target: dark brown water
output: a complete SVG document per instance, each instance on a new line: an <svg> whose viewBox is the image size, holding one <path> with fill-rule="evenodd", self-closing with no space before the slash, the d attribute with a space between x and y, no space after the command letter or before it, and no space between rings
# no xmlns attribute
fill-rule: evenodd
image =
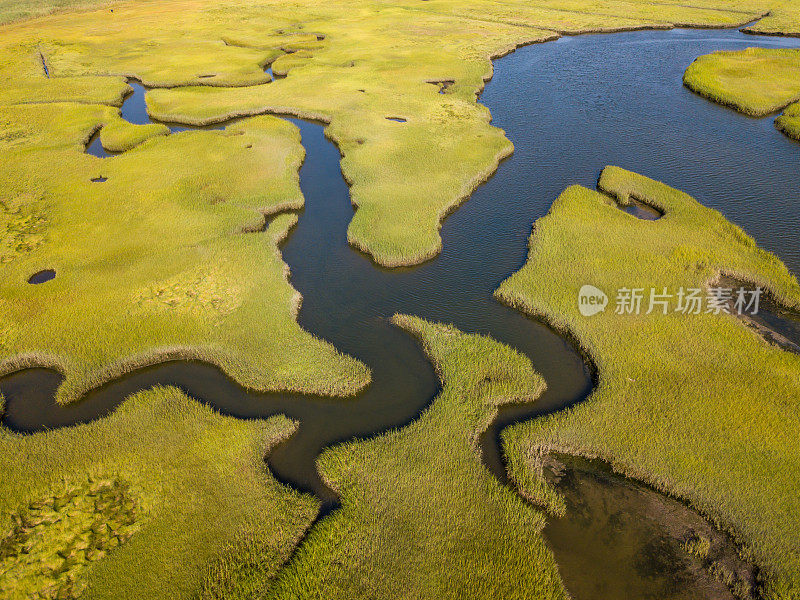
<svg viewBox="0 0 800 600"><path fill-rule="evenodd" d="M662 217L663 215L660 211L650 206L635 199L631 199L629 205L620 207L623 211L637 218L644 220L656 220Z"/></svg>
<svg viewBox="0 0 800 600"><path fill-rule="evenodd" d="M712 575L711 570L726 576L742 598L750 598L758 584L756 571L740 558L736 547L727 536L715 529L699 515L679 502L614 473L603 463L570 456L555 456L548 459L544 472L546 478L564 497L568 511L564 518L551 518L546 529L548 542L558 558L560 573L572 595L577 599L614 600L633 598L649 598L661 600L679 600L696 599L733 600L734 596L728 586ZM687 551L688 544L694 544L695 552Z"/></svg>
<svg viewBox="0 0 800 600"><path fill-rule="evenodd" d="M786 308L778 302L764 290L760 290L758 304L747 310L738 310L735 304L738 290L744 290L751 295L757 288L751 283L728 276L722 276L718 283L719 287L733 290L730 300L727 304L728 313L739 318L749 327L758 333L769 342L791 352L800 353L800 312Z"/></svg>
<svg viewBox="0 0 800 600"><path fill-rule="evenodd" d="M590 369L570 344L547 327L497 303L491 295L503 279L523 266L532 221L544 215L562 189L576 182L593 187L603 165L616 164L681 188L745 227L764 246L778 253L796 273L800 264L796 233L799 223L794 204L800 197L800 179L796 177L800 147L777 132L769 119L751 120L691 94L680 85L684 68L701 53L755 45L797 45L797 41L746 36L734 31L695 31L678 30L564 38L556 42L528 47L497 62L495 76L481 98L515 144L516 152L443 226L444 249L441 255L418 268L383 270L346 244L346 229L352 214L348 190L340 174L338 150L324 139L321 125L297 121L307 153L300 180L307 205L282 251L292 271L292 283L305 297L298 321L303 327L366 363L373 371L373 384L361 395L345 400L285 394L260 394L244 391L212 366L190 362L170 362L137 371L88 394L83 400L67 407L55 407L52 397L61 377L52 371L36 368L5 377L0 386L8 405L3 424L22 433L83 422L105 415L131 393L158 384L176 386L224 413L247 419L282 413L301 421L298 433L272 453L267 462L280 479L317 495L331 507L336 499L318 477L314 462L322 448L349 438L370 436L410 422L433 398L440 387L431 366L411 337L391 326L387 319L398 311L453 324L464 331L485 333L525 353L547 381L549 391L534 404L504 408L482 440L485 464L503 482L506 475L498 445L498 433L508 424L559 410L583 399L591 389ZM628 598L657 597L661 588L647 583L674 564L672 558L637 565L620 555L608 555L601 568L576 567L566 581L578 598L593 599L591 589L617 589L627 581ZM123 115L131 122L149 122L144 107L144 89L139 86L123 106ZM546 533L561 565L590 560L558 540L551 526ZM647 543L653 530L633 511L624 524L625 537ZM589 546L598 534L589 520L579 534Z"/></svg>

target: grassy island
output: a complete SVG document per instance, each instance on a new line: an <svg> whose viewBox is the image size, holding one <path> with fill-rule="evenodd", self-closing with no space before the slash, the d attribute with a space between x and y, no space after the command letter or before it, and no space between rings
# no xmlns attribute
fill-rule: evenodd
<svg viewBox="0 0 800 600"><path fill-rule="evenodd" d="M800 140L800 49L788 49L748 48L742 51L721 51L700 57L689 66L684 75L684 84L699 94L713 101L733 108L745 114L756 117L762 117L786 109L775 121L776 127L794 139Z"/></svg>

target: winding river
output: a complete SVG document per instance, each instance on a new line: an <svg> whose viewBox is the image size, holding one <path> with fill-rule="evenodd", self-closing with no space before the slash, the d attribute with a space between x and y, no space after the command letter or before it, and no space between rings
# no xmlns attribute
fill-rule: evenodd
<svg viewBox="0 0 800 600"><path fill-rule="evenodd" d="M48 369L27 369L0 380L7 407L2 424L18 432L29 432L89 421L106 415L131 393L156 385L174 385L225 414L247 419L282 413L301 422L296 434L269 454L268 465L279 479L322 499L325 512L336 506L337 496L321 481L315 466L317 456L327 446L356 437L367 437L409 423L432 401L440 385L420 346L408 335L388 322L397 311L452 324L464 331L484 333L525 353L547 381L548 391L533 404L504 408L482 439L483 461L502 482L507 481L497 435L509 424L563 409L585 398L592 389L591 369L570 343L547 327L495 301L492 294L501 281L524 264L531 224L546 213L556 196L574 182L593 187L603 166L613 163L682 189L744 227L764 247L777 253L795 274L800 272L800 247L796 242L800 219L794 203L800 198L799 146L775 130L771 119L753 120L695 96L680 85L684 69L696 56L724 48L799 46L800 40L748 36L732 30L672 30L572 37L524 48L495 63L495 76L481 97L515 145L515 153L442 227L443 253L418 268L383 270L346 244L346 230L353 212L335 146L325 139L322 125L291 119L300 128L307 155L299 176L306 206L281 252L292 273L291 284L303 294L300 325L371 367L374 383L357 397L345 400L290 394L254 393L241 388L212 365L176 360L136 371L89 393L83 400L66 407L55 406L53 396L62 376ZM678 585L689 571L674 574L675 565L632 565L628 562L575 572L574 566L597 561L578 544L563 544L572 534L594 548L610 533L568 518L546 530L568 587L578 598L643 598ZM623 525L629 544L646 546L653 538L652 524L630 520ZM141 85L122 107L125 118L134 123L148 123ZM108 156L94 139L87 150L99 156ZM680 589L695 592L696 573Z"/></svg>

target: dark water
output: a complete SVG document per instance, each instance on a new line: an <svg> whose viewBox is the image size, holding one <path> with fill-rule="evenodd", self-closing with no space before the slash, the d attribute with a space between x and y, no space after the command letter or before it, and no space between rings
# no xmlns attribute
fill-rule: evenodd
<svg viewBox="0 0 800 600"><path fill-rule="evenodd" d="M414 339L390 324L388 319L398 311L454 323L464 330L487 332L527 353L548 381L549 391L537 404L538 410L552 410L583 397L591 387L583 361L566 342L547 328L494 301L490 295L502 277L500 273L492 283L483 281L486 273L467 256L452 253L421 268L397 272L377 268L366 256L352 250L346 243L346 230L353 213L346 184L341 176L338 150L324 138L322 126L292 119L300 129L307 156L299 175L307 207L281 252L292 270L292 284L305 296L298 320L305 329L334 343L338 349L363 361L372 369L373 382L365 392L352 399L329 399L291 394L257 394L244 391L215 368L199 363L177 361L143 369L94 391L79 402L63 407L54 405L53 394L61 379L58 374L42 369L23 371L6 378L0 387L8 403L3 424L18 431L32 431L91 420L110 411L132 392L159 384L174 385L218 408L221 412L243 418L284 414L302 421L297 434L270 454L269 465L280 479L333 503L336 497L322 484L315 467L316 458L324 447L343 440L370 435L408 423L433 399L440 387L434 371ZM443 294L452 294L448 306L441 306ZM498 472L504 473L496 449L494 454Z"/></svg>
<svg viewBox="0 0 800 600"><path fill-rule="evenodd" d="M42 52L40 50L39 55L42 66L44 76L49 79L50 77L50 72L45 58Z"/></svg>
<svg viewBox="0 0 800 600"><path fill-rule="evenodd" d="M141 125L153 123L147 112L145 100L146 89L141 83L129 79L128 84L134 90L125 97L121 110L121 115L123 119L132 124ZM92 135L86 148L86 152L100 158L106 158L120 153L118 152L110 152L104 149L100 141L100 129ZM191 130L222 130L226 127L222 125L211 125L199 127L189 126L182 124L166 123L172 133Z"/></svg>
<svg viewBox="0 0 800 600"><path fill-rule="evenodd" d="M756 329L769 341L791 352L800 353L800 313L793 311L789 311L779 305L769 304L757 314L750 317Z"/></svg>
<svg viewBox="0 0 800 600"><path fill-rule="evenodd" d="M685 190L746 228L762 245L777 252L796 273L800 268L795 201L800 199L800 182L796 176L800 147L775 131L770 119L752 120L698 98L680 86L683 70L698 55L719 49L798 44L780 39L745 36L735 31L673 31L574 37L523 49L497 62L495 76L481 99L491 108L495 125L504 128L516 146L515 155L443 225L443 253L419 268L382 270L346 244L346 229L352 214L347 186L340 175L338 150L324 139L321 125L293 120L301 130L307 157L300 174L306 207L282 251L295 287L305 296L298 322L305 328L366 363L373 370L373 384L358 397L342 400L283 394L257 394L244 391L211 366L189 362L170 362L138 371L90 393L80 403L56 408L52 398L61 376L45 369L26 370L3 379L0 388L8 403L3 424L18 431L32 431L91 420L108 413L130 393L158 384L175 385L226 414L247 418L282 413L301 421L297 434L270 454L269 465L279 478L334 505L335 497L319 478L314 461L323 447L351 438L371 435L410 422L431 400L440 388L433 370L414 340L387 322L392 313L403 312L453 324L464 331L485 333L524 352L547 381L549 391L534 404L505 408L482 440L485 464L503 482L506 475L497 444L499 430L511 423L557 410L581 400L591 389L590 371L571 345L548 328L496 302L491 295L500 282L523 265L532 221L545 215L556 195L575 182L593 187L603 166L614 163ZM642 568L624 560L609 560L605 569L584 570L581 575L601 587L621 581L638 581L630 598L658 595L647 582L660 567ZM148 122L144 109L144 89L139 86L122 109L130 122ZM645 540L652 536L652 529L631 518L625 534ZM551 542L560 563L569 564L571 548ZM591 544L592 528L586 527L583 535Z"/></svg>
<svg viewBox="0 0 800 600"><path fill-rule="evenodd" d="M757 573L739 557L737 548L728 537L715 529L699 515L679 502L616 474L605 464L569 456L550 456L544 476L563 496L567 507L566 518L551 518L547 527L547 540L558 559L560 572L573 598L592 600L620 600L634 598L651 598L660 600L715 599L733 600L731 589L710 574L708 567L713 563L717 570L727 573L742 598L750 598L758 585ZM708 541L708 554L699 556L685 550L685 543L700 540Z"/></svg>
<svg viewBox="0 0 800 600"><path fill-rule="evenodd" d="M732 289L731 299L727 302L728 313L737 317L771 343L791 352L800 353L800 312L785 308L767 293L762 290L758 290L759 296L758 303L741 311L736 308L736 300L739 289L748 292L746 298L751 298L750 294L756 289L754 285L738 279L727 276L722 276L719 282L719 287Z"/></svg>
<svg viewBox="0 0 800 600"><path fill-rule="evenodd" d="M644 220L656 220L662 217L663 213L653 207L650 206L635 199L630 199L630 204L626 206L619 206L620 209L629 214L637 218Z"/></svg>
<svg viewBox="0 0 800 600"><path fill-rule="evenodd" d="M55 278L56 274L55 270L51 269L46 269L37 272L31 275L28 280L28 284L39 284L44 283L51 280Z"/></svg>
<svg viewBox="0 0 800 600"><path fill-rule="evenodd" d="M578 183L594 188L600 170L608 163L635 171L687 192L707 206L715 208L756 238L761 246L778 254L794 274L800 273L800 249L797 232L800 227L800 176L800 145L774 129L773 118L753 119L703 99L681 85L684 70L696 57L713 51L742 49L751 46L776 47L800 47L800 40L747 35L734 30L688 30L684 29L570 37L524 49L495 62L495 76L480 98L491 109L494 124L504 129L515 145L515 154L476 196L491 195L500 206L482 217L490 228L512 222L526 237L532 220L547 213L552 202L568 184ZM526 247L515 242L503 267L511 271L518 267ZM462 216L457 212L446 225ZM507 210L515 215L503 221Z"/></svg>

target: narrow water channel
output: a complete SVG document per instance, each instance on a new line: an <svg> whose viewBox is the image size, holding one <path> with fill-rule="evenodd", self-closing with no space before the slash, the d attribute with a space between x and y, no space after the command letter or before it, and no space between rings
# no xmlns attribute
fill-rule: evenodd
<svg viewBox="0 0 800 600"><path fill-rule="evenodd" d="M693 95L680 85L683 70L698 55L720 49L798 44L797 40L745 36L739 32L675 30L576 37L524 48L496 63L495 77L481 98L515 144L515 154L443 225L443 253L419 268L384 270L346 244L346 228L352 216L349 192L340 172L338 150L324 138L322 125L291 119L300 128L307 155L299 176L306 206L281 252L292 273L292 285L303 294L300 325L371 367L374 383L356 398L341 400L290 394L262 394L245 391L214 367L196 362L174 361L139 370L88 394L83 400L63 408L52 401L61 376L47 369L30 369L7 376L0 384L8 405L2 424L16 431L29 432L93 420L107 414L131 393L156 385L174 385L226 414L248 419L282 413L301 422L297 434L269 454L268 463L278 478L322 499L327 509L336 505L336 497L319 478L315 464L321 449L344 440L374 435L412 421L440 389L434 371L415 341L387 320L397 311L452 324L464 331L484 333L525 353L547 381L548 391L535 404L504 408L481 442L485 464L502 482L507 478L497 440L500 431L509 424L559 410L585 398L592 386L590 369L570 343L544 325L496 302L492 295L502 280L523 265L532 222L546 213L557 194L575 182L592 187L605 164L616 164L681 188L745 227L760 243L783 258L795 273L800 269L795 201L800 198L800 180L796 177L800 148L775 130L770 119L751 120ZM561 569L570 590L596 590L583 599L610 597L596 592L631 580L628 598L647 598L659 593L653 582L660 566L647 569L610 556L605 569ZM572 544L557 543L558 526L545 530L561 566L586 560ZM123 106L123 116L132 123L149 123L140 85ZM625 538L647 543L655 528L670 529L656 521L627 520ZM574 521L586 545L600 543L597 528ZM696 578L688 577L683 596L692 597ZM114 161L91 141L94 153ZM603 493L589 483L591 494Z"/></svg>

